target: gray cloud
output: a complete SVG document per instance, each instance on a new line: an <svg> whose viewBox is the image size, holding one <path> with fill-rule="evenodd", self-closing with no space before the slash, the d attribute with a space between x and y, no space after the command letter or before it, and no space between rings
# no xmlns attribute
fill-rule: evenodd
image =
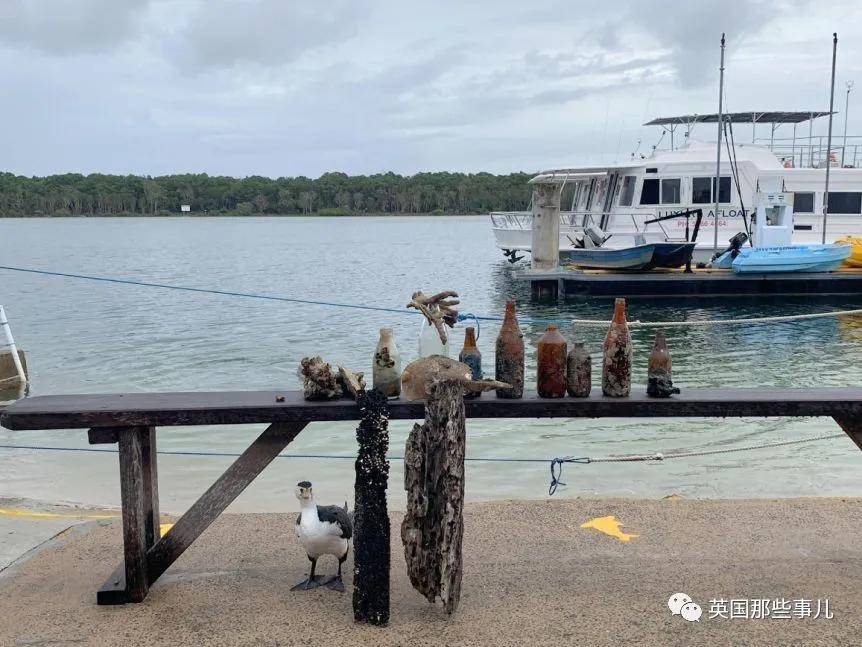
<svg viewBox="0 0 862 647"><path fill-rule="evenodd" d="M22 46L57 55L80 54L89 54L113 49L136 34L141 25L140 19L150 0L78 0L71 2L48 0L1 0L0 5L0 46Z"/></svg>
<svg viewBox="0 0 862 647"><path fill-rule="evenodd" d="M360 172L448 169L504 171L610 158L644 138L643 149L656 141L657 133L639 128L645 117L715 110L719 32L726 29L730 37L728 96L734 109L760 108L793 109L822 105L828 65L828 41L835 22L842 22L838 83L862 71L862 4L849 0L790 12L791 0L762 0L750 6L730 2L722 12L704 0L691 0L686 6L649 0L623 0L612 23L601 5L559 0L537 0L527 9L522 1L409 3L387 0L372 3L337 0L321 6L279 0L81 1L68 11L61 2L0 0L0 69L5 70L0 119L16 125L4 137L5 170L33 174L67 171L161 173L190 171L242 175L317 175L328 170ZM84 60L78 54L101 52Z"/></svg>
<svg viewBox="0 0 862 647"><path fill-rule="evenodd" d="M184 27L174 34L165 50L184 68L190 70L202 70L240 65L249 63L264 66L277 66L294 60L306 51L321 48L347 39L356 34L362 20L364 3L358 0L328 0L324 2L299 2L280 0L208 0L198 4L196 10L187 16Z"/></svg>

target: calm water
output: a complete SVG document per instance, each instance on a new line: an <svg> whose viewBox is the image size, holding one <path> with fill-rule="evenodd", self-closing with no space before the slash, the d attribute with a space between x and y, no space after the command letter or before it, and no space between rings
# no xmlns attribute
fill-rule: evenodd
<svg viewBox="0 0 862 647"><path fill-rule="evenodd" d="M495 247L486 218L82 219L0 220L0 264L209 288L402 307L414 290L458 289L463 297L463 311L499 315L506 298L518 298L522 316L610 318L609 302L574 302L558 307L529 305L525 288L509 279L509 267ZM418 317L153 289L0 271L0 293L19 345L27 350L34 394L133 391L298 388L296 365L309 353L368 372L379 326L393 326L406 361L415 358ZM862 492L859 451L846 439L769 450L651 464L568 466L567 485L556 496L591 495L721 497L856 494ZM818 386L859 384L862 364L862 317L767 325L668 330L676 382L683 388L710 386ZM550 459L561 455L598 455L731 447L837 430L830 420L601 420L469 421L468 456ZM117 505L119 496L116 455L0 449L0 496ZM234 509L276 511L296 508L291 489L298 480L312 480L324 501L352 499L352 460L279 459L238 499ZM797 301L635 301L630 304L630 319L665 320L760 316L859 307L862 300ZM468 463L467 495L474 499L535 498L547 496L548 463ZM159 463L162 509L181 512L229 465L229 458L162 456ZM161 450L240 452L263 426L164 429L158 436ZM356 451L353 423L317 423L304 430L288 452L350 456ZM0 432L0 444L87 447L84 432ZM636 382L643 383L650 333L635 330ZM410 422L391 423L391 454L401 456ZM491 367L497 325L482 325L479 346ZM402 463L393 460L389 492L396 506L402 503ZM543 330L527 325L528 379L534 379L534 345ZM579 332L596 358L604 331L584 330Z"/></svg>

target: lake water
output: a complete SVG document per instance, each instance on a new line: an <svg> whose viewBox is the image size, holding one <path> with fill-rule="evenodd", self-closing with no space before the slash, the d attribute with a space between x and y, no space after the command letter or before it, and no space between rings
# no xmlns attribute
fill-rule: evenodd
<svg viewBox="0 0 862 647"><path fill-rule="evenodd" d="M573 302L558 306L529 304L527 287L513 281L484 217L338 218L0 219L0 264L232 291L261 293L402 308L414 290L458 289L464 312L500 316L506 298L517 299L521 317L611 318L610 302ZM298 389L297 366L302 356L314 354L368 373L379 327L392 326L406 362L416 357L418 316L304 305L77 280L0 270L0 295L19 345L27 351L34 395L91 392L270 389ZM534 458L542 462L468 462L467 493L471 499L541 498L547 496L549 460L562 455L592 456L732 447L837 431L832 420L560 419L468 421L468 458ZM841 439L774 449L653 463L568 465L558 497L606 495L657 497L675 493L688 497L752 497L861 494L862 457L850 440ZM668 329L676 384L683 387L859 385L862 374L862 317L846 317L767 325ZM119 495L116 455L104 453L60 452L0 448L0 495L116 506ZM278 511L297 509L292 487L298 480L311 480L325 503L352 500L352 460L291 459L277 459L233 506L233 510ZM631 301L628 318L646 321L764 316L861 307L862 299ZM162 510L181 512L226 468L231 458L162 456L159 463ZM160 450L240 453L262 426L165 428L159 434ZM355 452L354 423L315 423L287 448L288 453L352 456ZM0 432L0 444L88 448L84 432ZM635 330L635 388L642 388L652 333ZM493 367L493 345L498 325L483 323L479 342L486 368ZM526 324L528 384L535 379L534 346L544 327ZM402 464L393 460L389 494L396 507L404 502ZM411 422L392 422L390 454L400 457ZM577 331L594 355L594 377L604 330ZM460 325L453 334L453 355L464 337Z"/></svg>

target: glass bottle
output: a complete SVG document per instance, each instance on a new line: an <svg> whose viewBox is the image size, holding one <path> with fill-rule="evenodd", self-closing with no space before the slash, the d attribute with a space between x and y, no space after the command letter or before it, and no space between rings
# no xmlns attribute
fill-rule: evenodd
<svg viewBox="0 0 862 647"><path fill-rule="evenodd" d="M525 357L523 334L519 328L515 312L515 301L506 301L504 319L496 343L495 366L495 379L510 384L512 388L495 390L498 398L518 399L523 397Z"/></svg>
<svg viewBox="0 0 862 647"><path fill-rule="evenodd" d="M667 345L666 337L664 331L657 331L648 362L648 377L647 394L652 397L668 397L675 393L680 393L679 389L674 387L671 378L672 361Z"/></svg>
<svg viewBox="0 0 862 647"><path fill-rule="evenodd" d="M375 352L372 370L373 386L387 397L394 398L400 396L401 384L401 359L395 341L392 329L388 328L381 328L379 339Z"/></svg>
<svg viewBox="0 0 862 647"><path fill-rule="evenodd" d="M573 397L588 397L591 391L591 357L585 347L584 342L575 342L567 357L567 390L569 395Z"/></svg>
<svg viewBox="0 0 862 647"><path fill-rule="evenodd" d="M420 327L419 338L419 357L427 357L433 355L438 355L449 356L449 348L448 335L445 345L441 340L436 327L432 323L431 325L423 315Z"/></svg>
<svg viewBox="0 0 862 647"><path fill-rule="evenodd" d="M471 368L473 379L479 380L483 378L482 368L481 364L482 358L481 353L476 345L475 330L472 326L465 329L465 337L463 347L459 354L459 361L467 365ZM472 398L480 396L480 392L468 392L465 397Z"/></svg>
<svg viewBox="0 0 862 647"><path fill-rule="evenodd" d="M566 395L566 386L567 344L565 339L560 333L556 325L550 324L537 344L537 392L540 397L547 398L560 398Z"/></svg>
<svg viewBox="0 0 862 647"><path fill-rule="evenodd" d="M614 315L603 345L602 390L604 395L610 397L629 397L631 387L632 351L631 338L625 315L625 299L617 298L615 302Z"/></svg>

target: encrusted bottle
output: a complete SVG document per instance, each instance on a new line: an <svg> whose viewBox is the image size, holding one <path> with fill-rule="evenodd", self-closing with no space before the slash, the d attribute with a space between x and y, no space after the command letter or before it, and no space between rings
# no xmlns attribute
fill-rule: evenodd
<svg viewBox="0 0 862 647"><path fill-rule="evenodd" d="M459 354L459 361L467 365L471 368L473 379L483 379L482 367L481 363L482 359L481 353L476 345L475 330L472 326L465 329L465 337L463 347ZM478 397L481 392L470 392L464 397L473 398Z"/></svg>
<svg viewBox="0 0 862 647"><path fill-rule="evenodd" d="M445 343L442 342L436 327L432 323L431 325L423 315L420 327L419 338L419 357L427 357L433 355L438 355L449 356L449 350L448 335Z"/></svg>
<svg viewBox="0 0 862 647"><path fill-rule="evenodd" d="M591 391L591 357L587 351L583 342L574 342L572 348L569 352L567 358L567 391L570 396L575 397L588 397Z"/></svg>
<svg viewBox="0 0 862 647"><path fill-rule="evenodd" d="M565 396L566 390L567 343L565 339L560 333L556 325L550 324L545 332L538 342L537 347L537 392L540 397L549 398L560 398Z"/></svg>
<svg viewBox="0 0 862 647"><path fill-rule="evenodd" d="M524 367L525 363L523 334L519 328L515 312L515 301L506 301L504 319L496 343L495 366L495 379L510 384L512 388L506 389L497 389L496 393L499 398L517 399L523 397L524 375Z"/></svg>
<svg viewBox="0 0 862 647"><path fill-rule="evenodd" d="M632 351L631 338L625 315L625 299L616 298L613 319L605 339L603 348L602 389L604 395L611 397L629 397L631 387Z"/></svg>
<svg viewBox="0 0 862 647"><path fill-rule="evenodd" d="M678 388L674 387L671 378L672 361L668 350L666 338L664 331L658 331L655 337L653 347L649 357L648 366L648 377L647 394L652 397L666 398L673 394L681 392Z"/></svg>
<svg viewBox="0 0 862 647"><path fill-rule="evenodd" d="M401 387L401 359L395 341L392 329L388 328L381 328L378 344L375 351L372 371L373 381L373 388L377 389L387 397L392 398L400 396Z"/></svg>

